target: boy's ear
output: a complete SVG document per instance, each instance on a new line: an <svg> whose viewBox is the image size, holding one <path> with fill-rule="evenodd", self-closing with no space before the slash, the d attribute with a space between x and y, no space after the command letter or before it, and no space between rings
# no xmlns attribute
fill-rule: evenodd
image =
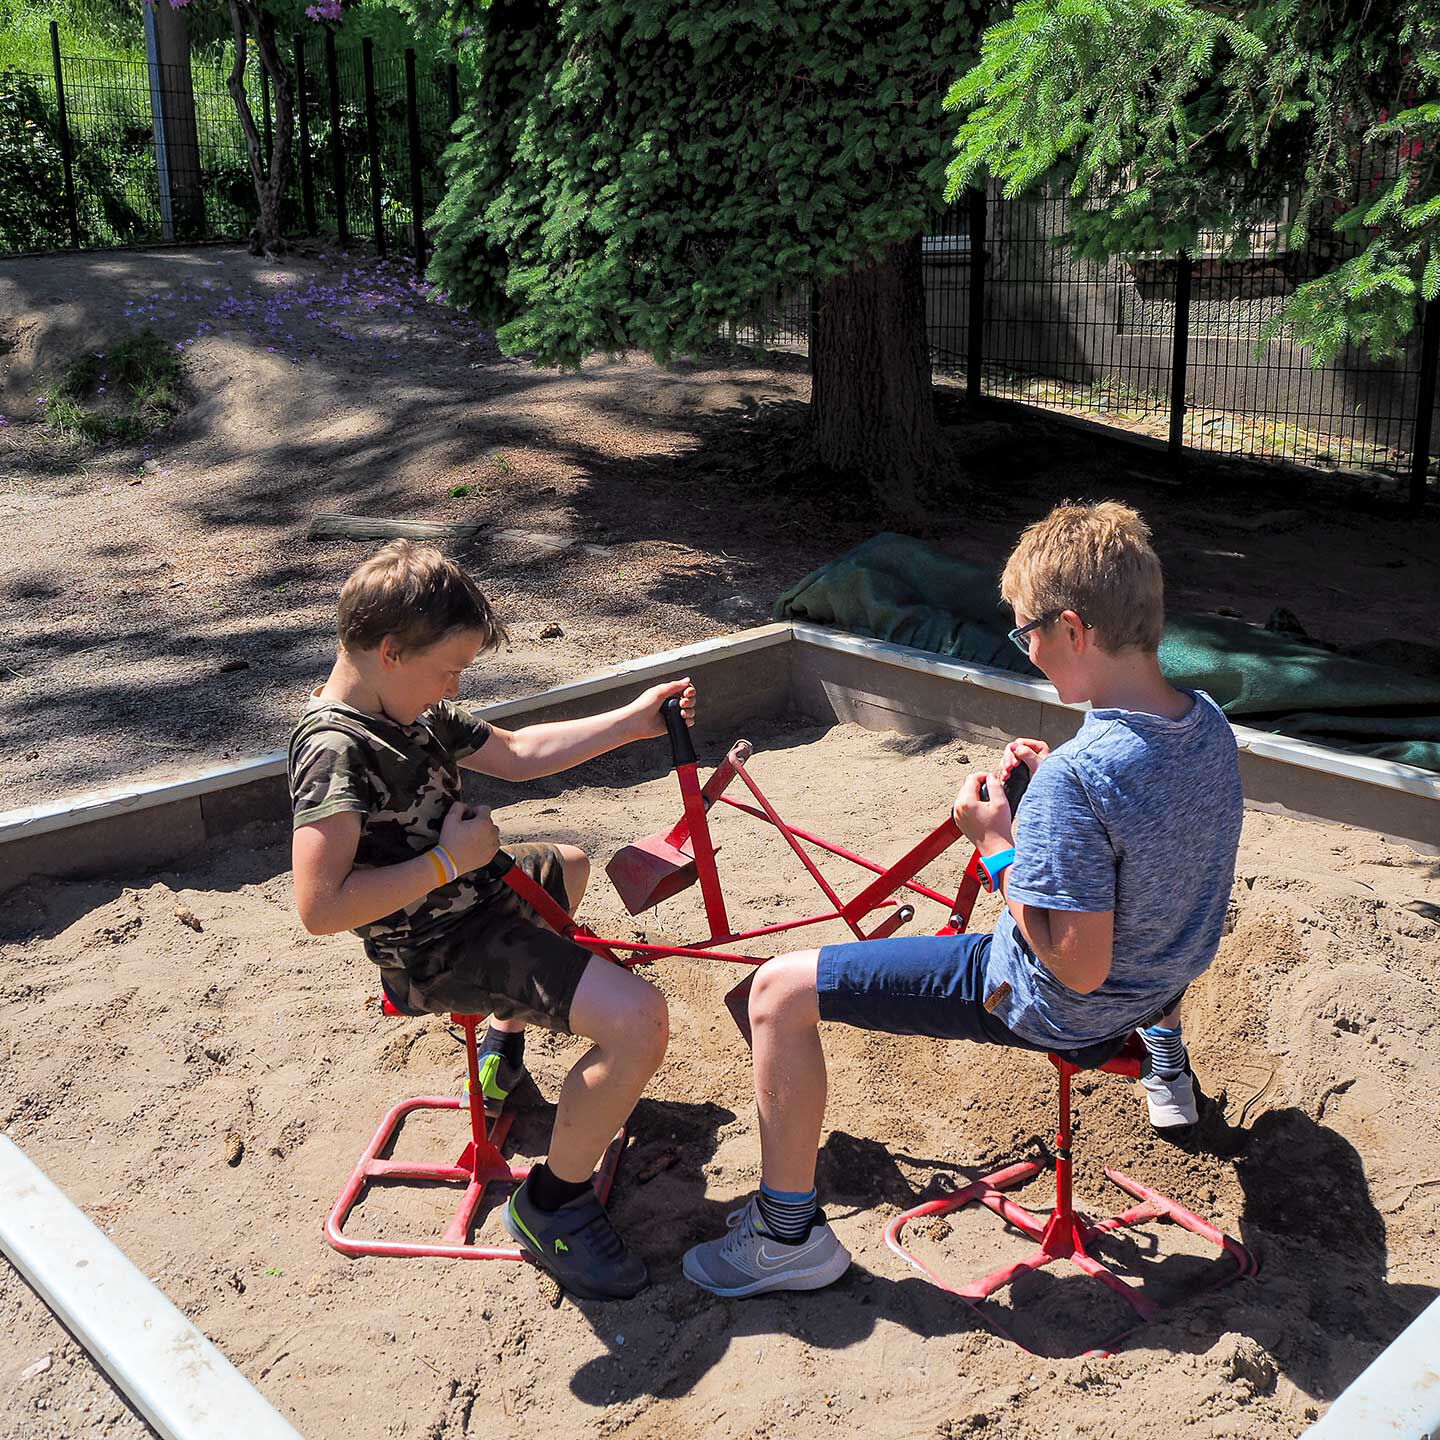
<svg viewBox="0 0 1440 1440"><path fill-rule="evenodd" d="M399 663L403 658L402 652L393 634L387 634L381 638L377 651L383 667L390 668Z"/></svg>
<svg viewBox="0 0 1440 1440"><path fill-rule="evenodd" d="M1061 612L1059 620L1066 627L1067 637L1071 644L1079 648L1085 644L1087 627L1077 612L1068 609Z"/></svg>

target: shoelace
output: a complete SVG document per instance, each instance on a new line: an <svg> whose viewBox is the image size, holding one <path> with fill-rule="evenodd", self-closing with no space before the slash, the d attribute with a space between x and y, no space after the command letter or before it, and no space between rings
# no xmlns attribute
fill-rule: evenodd
<svg viewBox="0 0 1440 1440"><path fill-rule="evenodd" d="M597 1205L596 1214L575 1232L577 1237L588 1236L591 1247L600 1258L610 1261L619 1258L624 1252L624 1243L611 1222L605 1210Z"/></svg>
<svg viewBox="0 0 1440 1440"><path fill-rule="evenodd" d="M747 1203L726 1217L728 1233L720 1251L721 1256L727 1260L743 1250L757 1234L755 1226L751 1202Z"/></svg>

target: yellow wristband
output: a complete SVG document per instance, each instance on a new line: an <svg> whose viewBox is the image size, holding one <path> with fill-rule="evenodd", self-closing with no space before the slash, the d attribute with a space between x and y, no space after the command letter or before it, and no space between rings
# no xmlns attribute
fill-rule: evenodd
<svg viewBox="0 0 1440 1440"><path fill-rule="evenodd" d="M445 866L439 855L433 849L424 853L426 857L433 865L436 873L436 886L445 885L449 880L449 876Z"/></svg>

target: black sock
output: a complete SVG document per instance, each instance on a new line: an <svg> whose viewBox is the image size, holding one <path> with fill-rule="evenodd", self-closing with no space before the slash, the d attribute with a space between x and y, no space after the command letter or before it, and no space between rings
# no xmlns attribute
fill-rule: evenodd
<svg viewBox="0 0 1440 1440"><path fill-rule="evenodd" d="M554 1212L567 1203L594 1189L591 1178L578 1182L568 1182L556 1177L544 1161L531 1169L528 1182L529 1197L535 1208L543 1212Z"/></svg>
<svg viewBox="0 0 1440 1440"><path fill-rule="evenodd" d="M525 1034L523 1030L511 1033L502 1031L488 1025L478 1053L484 1055L493 1053L501 1055L509 1066L516 1069L523 1064Z"/></svg>

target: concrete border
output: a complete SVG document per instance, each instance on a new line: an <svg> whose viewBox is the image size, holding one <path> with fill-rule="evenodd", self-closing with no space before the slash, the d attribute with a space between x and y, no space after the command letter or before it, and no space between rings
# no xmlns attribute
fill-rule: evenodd
<svg viewBox="0 0 1440 1440"><path fill-rule="evenodd" d="M249 1381L8 1136L0 1135L0 1249L97 1363L109 1375L163 1440L304 1440Z"/></svg>
<svg viewBox="0 0 1440 1440"><path fill-rule="evenodd" d="M1064 705L1047 682L797 621L772 624L646 657L532 695L477 708L477 714L498 723L561 719L620 702L659 679L690 673L705 691L697 739L723 741L742 723L786 712L911 734L944 731L996 742L1024 732L1058 744L1076 732L1085 707ZM0 893L27 878L135 874L191 857L226 834L256 820L284 821L288 815L284 753L278 752L228 765L205 767L172 779L103 789L0 814ZM1346 753L1237 725L1246 800L1253 808L1370 829L1427 853L1440 853L1440 776L1418 768Z"/></svg>

